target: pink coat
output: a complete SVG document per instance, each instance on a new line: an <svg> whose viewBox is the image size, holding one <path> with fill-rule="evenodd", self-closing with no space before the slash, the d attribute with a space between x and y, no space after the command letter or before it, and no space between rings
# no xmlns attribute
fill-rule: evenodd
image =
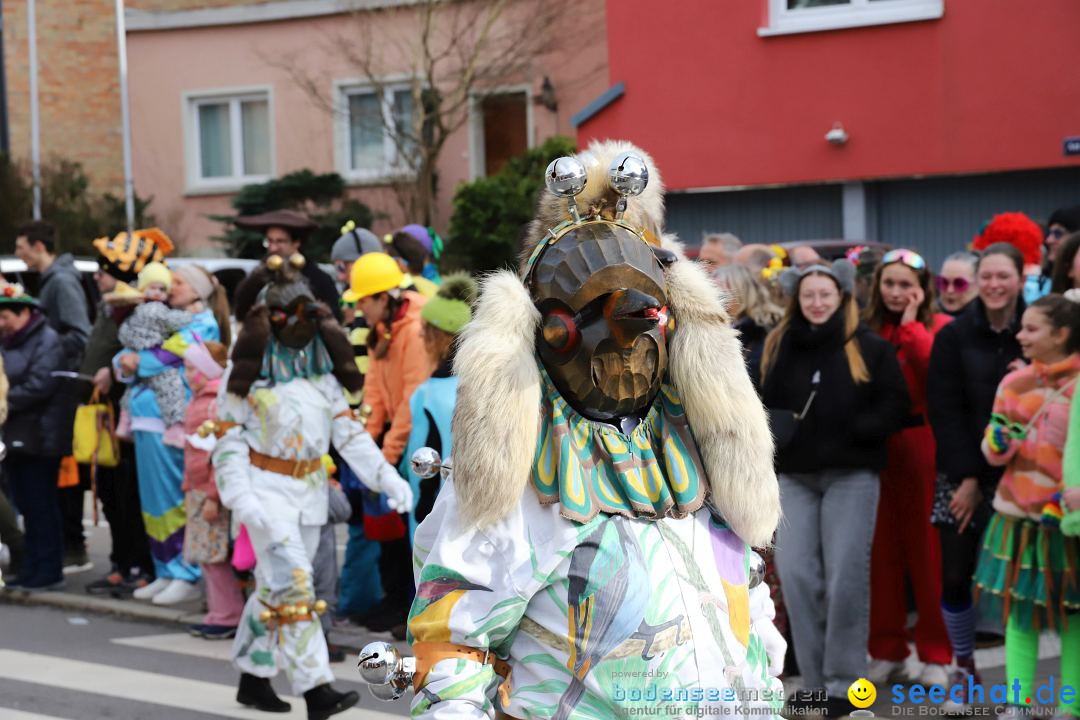
<svg viewBox="0 0 1080 720"><path fill-rule="evenodd" d="M193 490L205 492L207 496L216 500L218 495L209 451L197 448L186 442L184 448L184 466L182 490L186 492ZM210 381L195 393L186 411L184 422L185 435L194 435L205 420L216 418L216 401L220 379Z"/></svg>

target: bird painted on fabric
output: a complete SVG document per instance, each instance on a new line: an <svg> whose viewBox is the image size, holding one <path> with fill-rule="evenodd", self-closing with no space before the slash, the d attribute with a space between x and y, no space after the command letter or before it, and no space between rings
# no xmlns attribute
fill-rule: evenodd
<svg viewBox="0 0 1080 720"><path fill-rule="evenodd" d="M624 518L613 516L600 523L572 553L569 571L568 608L568 643L570 650L567 666L573 673L570 684L562 696L552 720L565 720L583 696L585 688L583 681L591 668L637 631L644 620L651 593L642 552L635 538L629 534Z"/></svg>
<svg viewBox="0 0 1080 720"><path fill-rule="evenodd" d="M415 599L411 610L409 622L409 643L415 638L425 642L450 642L451 635L449 625L451 611L466 591L474 590L491 592L490 588L468 581L458 573L445 567L432 564L424 567L420 576Z"/></svg>
<svg viewBox="0 0 1080 720"><path fill-rule="evenodd" d="M748 562L745 543L729 528L712 517L709 524L709 530L714 562L718 572L726 601L729 625L736 638L745 647L749 646L750 624L748 574Z"/></svg>

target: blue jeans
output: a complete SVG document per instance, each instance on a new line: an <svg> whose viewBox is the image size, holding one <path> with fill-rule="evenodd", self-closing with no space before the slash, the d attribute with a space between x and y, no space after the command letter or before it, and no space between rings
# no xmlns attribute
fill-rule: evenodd
<svg viewBox="0 0 1080 720"><path fill-rule="evenodd" d="M879 475L868 470L828 470L812 474L783 474L779 477L783 518L778 531L775 555L799 668L808 689L825 687L831 697L845 697L850 684L866 675L869 627L870 579L870 560L879 493Z"/></svg>
<svg viewBox="0 0 1080 720"><path fill-rule="evenodd" d="M364 535L362 525L348 525L348 542L340 578L337 613L342 616L363 614L379 602L383 595L379 572L380 543L367 539Z"/></svg>
<svg viewBox="0 0 1080 720"><path fill-rule="evenodd" d="M18 580L23 585L32 587L50 584L62 580L63 540L62 523L57 484L60 461L59 457L41 457L12 452L4 461L4 470L11 488L14 504L25 519L25 548Z"/></svg>

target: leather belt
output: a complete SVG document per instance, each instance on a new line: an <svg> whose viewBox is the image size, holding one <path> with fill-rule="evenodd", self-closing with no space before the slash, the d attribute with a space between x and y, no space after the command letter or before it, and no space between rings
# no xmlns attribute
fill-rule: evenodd
<svg viewBox="0 0 1080 720"><path fill-rule="evenodd" d="M250 463L260 469L298 479L304 478L322 467L322 462L319 458L308 460L288 460L269 456L251 449L249 453Z"/></svg>

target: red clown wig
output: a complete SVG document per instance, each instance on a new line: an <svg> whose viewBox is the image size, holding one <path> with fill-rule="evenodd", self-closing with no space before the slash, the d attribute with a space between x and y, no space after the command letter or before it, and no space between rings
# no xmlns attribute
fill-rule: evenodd
<svg viewBox="0 0 1080 720"><path fill-rule="evenodd" d="M1041 263L1041 251L1043 240L1043 232L1039 225L1022 212L1007 212L995 215L973 239L972 250L981 251L993 244L1002 242L1012 245L1018 249L1023 256L1025 265L1037 265Z"/></svg>

